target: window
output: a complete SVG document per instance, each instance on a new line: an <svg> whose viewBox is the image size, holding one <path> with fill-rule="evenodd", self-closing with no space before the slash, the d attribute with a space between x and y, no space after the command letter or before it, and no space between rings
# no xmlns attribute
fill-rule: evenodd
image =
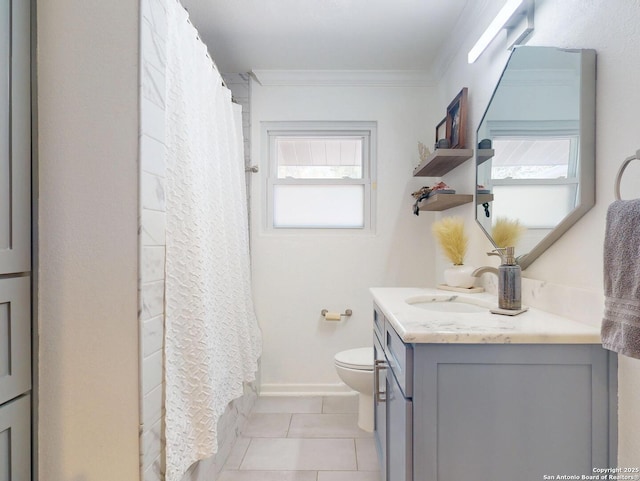
<svg viewBox="0 0 640 481"><path fill-rule="evenodd" d="M263 135L268 162L267 199L267 229L344 229L371 230L373 225L372 184L374 176L375 142L376 124L372 122L334 122L330 123L302 122L289 123L269 122L263 124Z"/></svg>
<svg viewBox="0 0 640 481"><path fill-rule="evenodd" d="M549 229L554 227L575 209L579 194L578 189L579 127L575 121L565 120L527 121L491 121L487 123L487 138L492 138L495 154L491 162L478 168L480 182L494 193L493 213L494 219L502 216L519 219L521 223L529 229ZM480 169L484 169L484 175L480 175Z"/></svg>
<svg viewBox="0 0 640 481"><path fill-rule="evenodd" d="M548 229L554 227L575 209L578 194L577 161L578 139L577 135L564 135L553 137L496 137L493 144L496 154L493 159L491 174L493 190L495 197L494 212L497 219L503 210L513 217L517 218L528 228Z"/></svg>

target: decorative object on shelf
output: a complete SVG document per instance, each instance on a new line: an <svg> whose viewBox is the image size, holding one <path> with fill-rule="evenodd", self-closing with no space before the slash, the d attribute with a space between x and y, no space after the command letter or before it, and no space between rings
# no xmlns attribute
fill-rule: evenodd
<svg viewBox="0 0 640 481"><path fill-rule="evenodd" d="M464 265L464 258L466 254L468 245L468 238L465 234L464 229L464 222L462 218L458 217L445 217L440 220L433 223L432 228L432 232L439 243L445 256L452 262L453 266L444 271L445 284L452 287L470 288L474 285L475 279L472 275L474 270L474 266Z"/></svg>
<svg viewBox="0 0 640 481"><path fill-rule="evenodd" d="M484 185L478 184L477 185L477 193L480 194L488 194L491 192L489 188L488 190Z"/></svg>
<svg viewBox="0 0 640 481"><path fill-rule="evenodd" d="M423 195L425 196L418 198L413 205L413 214L416 215L420 215L420 201L425 199L430 196L427 194Z"/></svg>
<svg viewBox="0 0 640 481"><path fill-rule="evenodd" d="M489 208L490 208L490 204L487 202L481 203L484 210L485 215L488 219L491 216Z"/></svg>
<svg viewBox="0 0 640 481"><path fill-rule="evenodd" d="M430 150L429 149L426 145L419 141L418 144L418 149L420 161L421 163L426 161L426 160L431 154Z"/></svg>
<svg viewBox="0 0 640 481"><path fill-rule="evenodd" d="M437 146L439 141L442 139L447 139L446 122L446 118L445 116L436 127L435 134L435 145Z"/></svg>
<svg viewBox="0 0 640 481"><path fill-rule="evenodd" d="M466 145L467 104L467 94L468 90L465 86L447 107L446 122L446 136L450 143L450 148L457 149L464 149Z"/></svg>
<svg viewBox="0 0 640 481"><path fill-rule="evenodd" d="M505 248L508 246L515 246L527 228L517 220L512 220L505 217L498 217L493 225L491 234L496 247L501 248Z"/></svg>
<svg viewBox="0 0 640 481"><path fill-rule="evenodd" d="M482 139L478 144L478 149L491 149L492 147L492 143L491 139Z"/></svg>
<svg viewBox="0 0 640 481"><path fill-rule="evenodd" d="M451 193L455 193L455 190L448 186L445 182L441 181L434 184L431 188L431 194L440 193L445 193L449 194Z"/></svg>
<svg viewBox="0 0 640 481"><path fill-rule="evenodd" d="M476 203L481 204L484 210L486 217L490 217L490 206L489 202L492 197L491 195L490 197L491 191L481 184L477 184L476 195ZM487 200L487 195L489 197Z"/></svg>
<svg viewBox="0 0 640 481"><path fill-rule="evenodd" d="M450 146L450 142L448 139L444 138L438 140L435 145L435 149L448 149Z"/></svg>
<svg viewBox="0 0 640 481"><path fill-rule="evenodd" d="M416 199L419 199L428 197L428 193L429 194L433 188L424 186L419 189L419 190L414 192L410 195Z"/></svg>
<svg viewBox="0 0 640 481"><path fill-rule="evenodd" d="M431 187L427 187L425 186L411 194L416 200L413 207L413 211L416 216L419 215L419 203L423 200L427 199L433 194L455 194L455 190L451 189L447 184L441 181L435 184Z"/></svg>

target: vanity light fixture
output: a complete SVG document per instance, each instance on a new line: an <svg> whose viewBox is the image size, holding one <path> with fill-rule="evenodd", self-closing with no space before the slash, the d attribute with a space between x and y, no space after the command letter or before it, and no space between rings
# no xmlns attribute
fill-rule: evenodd
<svg viewBox="0 0 640 481"><path fill-rule="evenodd" d="M511 29L517 25L522 16L526 17L526 25L524 31L514 40L510 42L510 49L515 45L520 43L533 29L533 20L534 0L508 0L469 52L468 55L468 63L471 64L475 62L496 36L503 28Z"/></svg>

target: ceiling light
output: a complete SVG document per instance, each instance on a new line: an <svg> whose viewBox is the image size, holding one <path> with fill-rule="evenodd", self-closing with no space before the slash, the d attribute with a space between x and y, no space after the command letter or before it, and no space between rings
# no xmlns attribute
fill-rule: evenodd
<svg viewBox="0 0 640 481"><path fill-rule="evenodd" d="M532 15L529 14L533 12L533 2L526 0L508 0L482 35L473 47L468 54L468 63L471 64L475 62L491 42L501 30L512 23L512 20L522 14L526 14L528 24L524 34L519 36L518 39L521 40L529 34L533 28Z"/></svg>

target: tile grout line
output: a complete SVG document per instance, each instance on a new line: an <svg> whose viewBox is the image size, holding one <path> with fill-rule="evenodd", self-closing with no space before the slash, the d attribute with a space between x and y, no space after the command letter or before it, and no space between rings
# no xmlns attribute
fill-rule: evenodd
<svg viewBox="0 0 640 481"><path fill-rule="evenodd" d="M249 440L240 461L238 465L238 469L236 470L240 471L245 458L249 450L249 448L253 440L253 438L248 438Z"/></svg>
<svg viewBox="0 0 640 481"><path fill-rule="evenodd" d="M356 440L357 439L353 438L354 448L354 452L356 468L356 471L359 471L358 459L357 452L357 447Z"/></svg>
<svg viewBox="0 0 640 481"><path fill-rule="evenodd" d="M365 434L359 431L354 435L350 436L345 439L352 439L352 446L354 446L354 463L355 469L351 471L352 473L361 472L360 469L358 457L358 439L360 434ZM262 439L252 436L247 438L248 442L246 448L244 449L236 472L240 473L243 471L248 474L248 471L240 469L247 457L250 447L255 439ZM291 433L291 429L293 424L293 417L296 413L291 411L295 411L295 409L291 409L287 414L289 415L289 422L283 439L295 439L289 437ZM321 470L309 470L316 473L313 478L305 476L305 479L309 479L319 481L326 478L320 476ZM316 412L319 418L324 418L326 413L324 411L326 407L324 398L322 398L321 408L320 412ZM299 473L303 473L307 470L295 469L292 471ZM315 439L313 436L307 439ZM265 439L271 438L268 435ZM328 471L333 471L336 469L332 469ZM316 439L323 439L321 437ZM299 439L305 439L304 437Z"/></svg>
<svg viewBox="0 0 640 481"><path fill-rule="evenodd" d="M289 434L291 427L294 413L291 413L289 414L290 418L286 434L285 433L285 438L289 439Z"/></svg>

